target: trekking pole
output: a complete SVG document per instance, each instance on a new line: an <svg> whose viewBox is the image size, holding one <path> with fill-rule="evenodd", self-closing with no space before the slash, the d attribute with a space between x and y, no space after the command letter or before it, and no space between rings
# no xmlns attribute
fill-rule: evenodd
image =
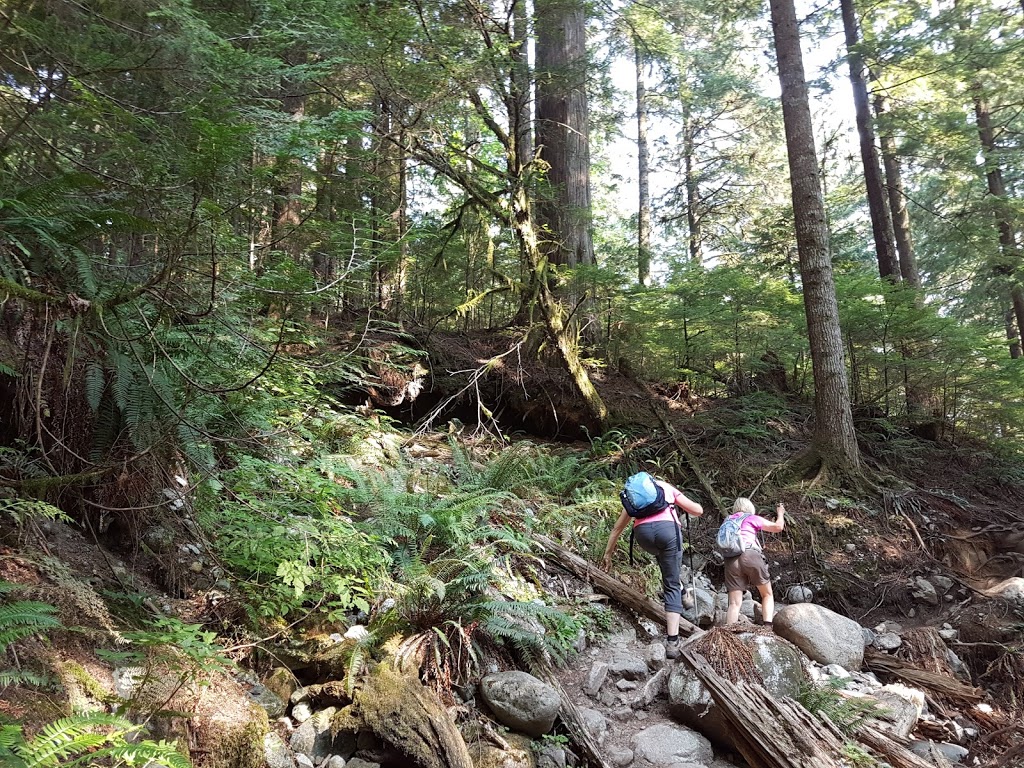
<svg viewBox="0 0 1024 768"><path fill-rule="evenodd" d="M691 576L691 589L693 597L693 608L694 624L697 625L699 620L697 603L698 601L695 584L695 573L693 565L693 551L690 533L690 515L686 513L687 548L689 555L689 560Z"/></svg>

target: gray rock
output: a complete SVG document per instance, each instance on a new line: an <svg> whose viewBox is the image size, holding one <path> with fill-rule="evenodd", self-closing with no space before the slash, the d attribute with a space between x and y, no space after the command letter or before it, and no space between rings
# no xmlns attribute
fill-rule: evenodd
<svg viewBox="0 0 1024 768"><path fill-rule="evenodd" d="M825 666L822 670L824 674L831 678L838 678L843 679L851 677L850 673L840 665L836 664L831 664Z"/></svg>
<svg viewBox="0 0 1024 768"><path fill-rule="evenodd" d="M938 605L939 599L934 585L929 581L922 577L916 577L912 583L911 590L912 596L919 601L932 606Z"/></svg>
<svg viewBox="0 0 1024 768"><path fill-rule="evenodd" d="M640 694L632 705L637 708L648 708L658 698L662 695L667 686L669 676L669 672L667 668L662 668L653 676L648 680Z"/></svg>
<svg viewBox="0 0 1024 768"><path fill-rule="evenodd" d="M686 727L659 723L637 733L632 742L635 760L646 760L654 766L669 766L682 762L707 764L714 756L711 743L699 733Z"/></svg>
<svg viewBox="0 0 1024 768"><path fill-rule="evenodd" d="M624 768L630 765L634 760L634 754L632 750L626 749L611 749L605 754L610 763L618 768Z"/></svg>
<svg viewBox="0 0 1024 768"><path fill-rule="evenodd" d="M381 768L379 763L368 761L361 758L354 758L345 763L345 768Z"/></svg>
<svg viewBox="0 0 1024 768"><path fill-rule="evenodd" d="M655 642L649 644L642 649L642 657L650 669L659 669L664 666L667 659L665 647L664 643L659 642Z"/></svg>
<svg viewBox="0 0 1024 768"><path fill-rule="evenodd" d="M715 594L708 590L697 587L696 592L696 604L694 608L693 588L688 586L684 588L683 610L682 615L689 621L699 626L707 626L713 622L715 614Z"/></svg>
<svg viewBox="0 0 1024 768"><path fill-rule="evenodd" d="M863 664L864 648L864 639L861 626L855 621L816 604L806 603L786 606L774 616L774 633L794 644L810 658L824 665L838 664L851 671L859 670Z"/></svg>
<svg viewBox="0 0 1024 768"><path fill-rule="evenodd" d="M603 744L608 730L608 722L604 715L597 710L586 708L579 708L578 711L584 726L588 733L599 746Z"/></svg>
<svg viewBox="0 0 1024 768"><path fill-rule="evenodd" d="M584 685L584 692L590 696L595 696L607 678L609 669L608 664L597 660L591 667Z"/></svg>
<svg viewBox="0 0 1024 768"><path fill-rule="evenodd" d="M277 734L273 732L269 732L264 737L264 758L268 768L295 768L295 760L282 738Z"/></svg>
<svg viewBox="0 0 1024 768"><path fill-rule="evenodd" d="M172 551L174 544L174 533L171 529L159 525L148 528L143 534L142 540L150 549L157 553L166 553Z"/></svg>
<svg viewBox="0 0 1024 768"><path fill-rule="evenodd" d="M795 604L811 602L813 598L813 592L809 587L801 585L793 585L786 591L786 601L791 604Z"/></svg>
<svg viewBox="0 0 1024 768"><path fill-rule="evenodd" d="M993 597L998 597L1024 606L1024 578L1018 577L1011 577L997 584L985 592Z"/></svg>
<svg viewBox="0 0 1024 768"><path fill-rule="evenodd" d="M311 759L314 764L318 764L330 755L335 753L330 727L331 718L338 711L334 706L317 712L309 719L303 723L292 733L289 744L292 750L297 755L305 755Z"/></svg>
<svg viewBox="0 0 1024 768"><path fill-rule="evenodd" d="M900 636L893 632L885 632L875 636L872 643L873 647L883 651L890 651L898 649L902 644L902 640Z"/></svg>
<svg viewBox="0 0 1024 768"><path fill-rule="evenodd" d="M286 708L286 702L277 694L262 684L256 684L248 693L250 699L266 711L269 719L274 720L285 714Z"/></svg>
<svg viewBox="0 0 1024 768"><path fill-rule="evenodd" d="M867 698L876 702L884 711L881 717L871 720L882 729L901 738L906 738L911 732L921 716L925 702L925 697L922 691L899 684L890 684L873 691Z"/></svg>
<svg viewBox="0 0 1024 768"><path fill-rule="evenodd" d="M305 700L293 705L291 711L291 718L300 724L306 722L312 716L313 712L312 706L310 700Z"/></svg>
<svg viewBox="0 0 1024 768"><path fill-rule="evenodd" d="M146 677L146 669L138 666L115 667L112 674L115 693L120 699L131 700L139 693Z"/></svg>
<svg viewBox="0 0 1024 768"><path fill-rule="evenodd" d="M311 758L304 754L300 754L296 756L295 761L298 768L314 768L314 764Z"/></svg>
<svg viewBox="0 0 1024 768"><path fill-rule="evenodd" d="M538 768L566 768L566 755L565 750L559 747L550 746L543 749L538 757L537 764Z"/></svg>
<svg viewBox="0 0 1024 768"><path fill-rule="evenodd" d="M327 759L326 764L323 768L345 768L346 762L344 758L338 755L332 755Z"/></svg>
<svg viewBox="0 0 1024 768"><path fill-rule="evenodd" d="M631 652L617 652L613 655L609 669L609 673L615 677L634 681L647 679L648 671L646 662Z"/></svg>
<svg viewBox="0 0 1024 768"><path fill-rule="evenodd" d="M956 744L928 741L914 741L909 744L909 749L919 756L936 761L936 756L955 764L959 764L968 753L968 749Z"/></svg>
<svg viewBox="0 0 1024 768"><path fill-rule="evenodd" d="M936 574L931 576L929 579L939 592L944 593L948 592L952 588L954 584L953 580L948 577Z"/></svg>
<svg viewBox="0 0 1024 768"><path fill-rule="evenodd" d="M514 670L487 675L480 683L481 695L500 723L532 737L538 737L550 731L561 705L558 693L550 686L526 672Z"/></svg>

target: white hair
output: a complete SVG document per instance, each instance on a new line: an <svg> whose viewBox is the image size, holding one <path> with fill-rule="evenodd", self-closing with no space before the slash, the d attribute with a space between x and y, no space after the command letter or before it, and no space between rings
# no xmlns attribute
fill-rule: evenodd
<svg viewBox="0 0 1024 768"><path fill-rule="evenodd" d="M756 514L755 506L749 498L741 497L736 499L733 506L733 513Z"/></svg>

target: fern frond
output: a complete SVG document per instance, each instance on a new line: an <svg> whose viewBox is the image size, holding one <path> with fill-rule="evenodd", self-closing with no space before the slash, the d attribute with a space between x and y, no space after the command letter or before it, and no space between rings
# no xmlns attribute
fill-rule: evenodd
<svg viewBox="0 0 1024 768"><path fill-rule="evenodd" d="M55 680L51 677L47 675L42 675L25 670L19 670L9 669L7 670L0 670L0 688L14 685L17 686L32 686L45 689L51 689L55 687Z"/></svg>
<svg viewBox="0 0 1024 768"><path fill-rule="evenodd" d="M110 760L113 765L142 766L164 766L168 768L192 768L191 762L177 750L174 745L163 741L155 742L147 741L136 743L121 743L89 755L85 755L69 764L74 765L84 764L86 760L90 766L96 758L100 757Z"/></svg>
<svg viewBox="0 0 1024 768"><path fill-rule="evenodd" d="M0 651L4 650L13 642L42 630L55 628L61 626L61 622L52 615L57 611L53 606L43 603L32 601L20 601L5 605L0 605Z"/></svg>
<svg viewBox="0 0 1024 768"><path fill-rule="evenodd" d="M90 360L86 367L85 380L85 392L86 400L90 407L93 413L98 412L103 393L105 386L106 380L103 368L101 364L94 360Z"/></svg>
<svg viewBox="0 0 1024 768"><path fill-rule="evenodd" d="M64 512L58 508L46 502L36 499L28 499L15 498L11 499L0 499L0 513L6 513L12 516L19 525L35 520L44 519L66 522L71 522L71 518Z"/></svg>

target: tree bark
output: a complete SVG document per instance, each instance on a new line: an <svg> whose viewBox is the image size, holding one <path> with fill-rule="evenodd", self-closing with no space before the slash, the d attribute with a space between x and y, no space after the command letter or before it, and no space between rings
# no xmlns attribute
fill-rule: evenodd
<svg viewBox="0 0 1024 768"><path fill-rule="evenodd" d="M301 201L303 174L301 162L295 157L283 151L276 159L274 166L275 184L273 194L273 204L271 228L271 247L286 252L297 262L301 258L302 250L297 233L302 221ZM282 108L292 121L297 123L304 118L305 108L305 95L293 93L298 89L297 83L287 82L282 85L283 91L280 97Z"/></svg>
<svg viewBox="0 0 1024 768"><path fill-rule="evenodd" d="M651 225L649 153L648 134L648 106L644 74L645 63L642 51L642 43L638 36L634 36L634 47L636 82L638 169L638 249L637 260L639 285L645 287L650 284L651 253L650 248Z"/></svg>
<svg viewBox="0 0 1024 768"><path fill-rule="evenodd" d="M913 243L910 221L903 184L901 169L892 130L886 125L887 103L884 95L879 93L874 100L876 118L879 122L879 139L884 170L889 208L898 256L901 276L904 283L915 289L920 289L921 283Z"/></svg>
<svg viewBox="0 0 1024 768"><path fill-rule="evenodd" d="M584 7L575 0L542 0L537 5L536 85L537 89L537 143L541 159L548 165L545 189L538 199L538 219L547 235L542 247L550 264L572 267L594 264L591 222L589 135L589 118L586 85L587 62Z"/></svg>
<svg viewBox="0 0 1024 768"><path fill-rule="evenodd" d="M700 190L694 167L694 135L695 131L694 122L690 114L689 106L684 107L683 145L685 172L686 207L688 228L688 244L690 260L695 264L700 264L702 260L702 242L700 208Z"/></svg>
<svg viewBox="0 0 1024 768"><path fill-rule="evenodd" d="M405 246L403 237L406 226L405 203L405 166L404 143L400 135L404 127L391 113L392 106L385 98L378 102L374 130L376 143L370 206L376 244L373 248L376 252L373 279L374 299L379 311L392 315L398 311L404 291L405 271Z"/></svg>
<svg viewBox="0 0 1024 768"><path fill-rule="evenodd" d="M1011 309L1016 320L1017 334L1014 344L1019 347L1024 340L1024 292L1014 276L1020 261L1016 245L1016 237L1007 207L1007 195L1001 165L997 162L998 150L988 105L982 95L980 83L975 82L972 86L976 123L985 161L988 194L996 199L995 216L1001 257L993 266L996 275L1011 279L1010 294Z"/></svg>
<svg viewBox="0 0 1024 768"><path fill-rule="evenodd" d="M832 267L823 196L818 170L797 19L793 0L770 0L771 13L782 95L782 102L793 202L796 235L815 386L815 422L814 448L828 464L842 470L856 470L859 466L859 455L853 421Z"/></svg>
<svg viewBox="0 0 1024 768"><path fill-rule="evenodd" d="M901 276L894 246L893 228L887 207L869 105L869 97L863 60L859 50L859 27L853 0L840 0L845 36L850 81L852 87L862 163L879 273L882 278L899 283Z"/></svg>
<svg viewBox="0 0 1024 768"><path fill-rule="evenodd" d="M977 130L985 164L987 189L988 195L994 198L993 213L998 234L999 258L992 261L992 270L994 275L1009 282L1010 310L1016 319L1017 337L1009 345L1011 357L1015 346L1019 348L1024 339L1024 290L1015 275L1020 266L1020 255L1017 251L1016 238L1001 165L999 161L999 148L984 87L979 77L975 78L969 85L976 121ZM965 15L959 19L960 30L965 32L970 29L969 16ZM960 9L960 0L954 0L954 7Z"/></svg>

